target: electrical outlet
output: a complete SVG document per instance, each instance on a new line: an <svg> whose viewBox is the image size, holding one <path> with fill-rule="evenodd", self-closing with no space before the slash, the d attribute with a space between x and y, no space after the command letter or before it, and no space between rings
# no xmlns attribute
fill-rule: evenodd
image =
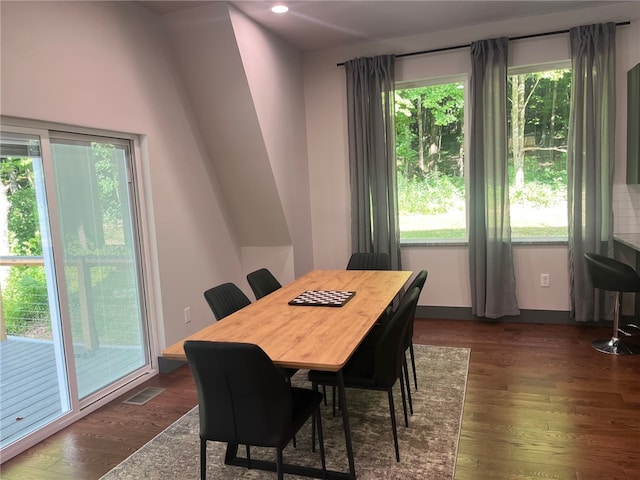
<svg viewBox="0 0 640 480"><path fill-rule="evenodd" d="M185 309L184 307L184 318L185 324L189 324L191 321L191 309L190 307L186 307Z"/></svg>
<svg viewBox="0 0 640 480"><path fill-rule="evenodd" d="M548 274L540 274L540 286L543 287L549 287L550 285L550 275Z"/></svg>

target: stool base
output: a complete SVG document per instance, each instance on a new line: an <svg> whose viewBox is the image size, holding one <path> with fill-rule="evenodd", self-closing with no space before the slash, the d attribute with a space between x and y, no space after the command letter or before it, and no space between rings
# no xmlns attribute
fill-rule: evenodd
<svg viewBox="0 0 640 480"><path fill-rule="evenodd" d="M640 354L640 345L626 343L613 336L610 340L597 340L592 343L593 348L601 352L614 355L631 355Z"/></svg>

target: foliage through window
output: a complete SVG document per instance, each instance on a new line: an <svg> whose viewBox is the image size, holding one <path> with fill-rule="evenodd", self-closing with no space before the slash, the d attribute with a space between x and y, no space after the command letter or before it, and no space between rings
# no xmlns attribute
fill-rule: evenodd
<svg viewBox="0 0 640 480"><path fill-rule="evenodd" d="M396 110L396 154L400 240L466 239L464 140L464 83L454 82L413 88L397 89L395 98Z"/></svg>
<svg viewBox="0 0 640 480"><path fill-rule="evenodd" d="M567 140L569 116L571 77L570 68L510 75L508 87L508 119L510 140L509 149L509 183L512 238L567 238Z"/></svg>
<svg viewBox="0 0 640 480"><path fill-rule="evenodd" d="M397 88L396 93L396 156L400 237L404 241L419 241L466 240L464 126L464 85L461 81L413 88ZM507 120L509 135L509 184L512 239L567 239L567 142L571 88L571 70L566 68L512 74L508 77Z"/></svg>

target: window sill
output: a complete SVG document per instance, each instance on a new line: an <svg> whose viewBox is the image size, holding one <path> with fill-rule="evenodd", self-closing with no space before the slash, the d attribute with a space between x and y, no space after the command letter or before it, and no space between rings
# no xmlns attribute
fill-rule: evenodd
<svg viewBox="0 0 640 480"><path fill-rule="evenodd" d="M547 245L568 245L568 238L552 237L541 237L537 238L533 237L529 238L523 237L519 237L511 240L512 245L521 246L536 245L534 246Z"/></svg>
<svg viewBox="0 0 640 480"><path fill-rule="evenodd" d="M465 239L455 240L457 239L445 239L441 240L433 239L413 239L409 240L400 240L400 248L407 247L449 247L453 246L460 247L464 247L468 246L468 241Z"/></svg>
<svg viewBox="0 0 640 480"><path fill-rule="evenodd" d="M399 243L401 248L412 247L468 247L468 240L460 240L448 239L444 240L416 239L414 240L403 240ZM551 237L545 238L540 238L516 238L511 240L512 246L543 246L568 245L568 238L555 238Z"/></svg>

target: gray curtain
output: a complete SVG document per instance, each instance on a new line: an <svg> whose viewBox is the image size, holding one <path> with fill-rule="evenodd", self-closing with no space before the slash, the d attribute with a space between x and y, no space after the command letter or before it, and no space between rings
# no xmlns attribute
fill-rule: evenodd
<svg viewBox="0 0 640 480"><path fill-rule="evenodd" d="M609 23L577 27L570 29L572 73L572 86L567 156L568 170L569 265L570 279L571 316L577 321L591 321L603 318L611 319L613 310L611 294L602 293L597 295L589 280L583 254L589 252L612 256L613 252L612 230L613 226L612 198L615 128L615 23Z"/></svg>
<svg viewBox="0 0 640 480"><path fill-rule="evenodd" d="M497 318L519 314L515 290L515 278L511 242L510 211L508 188L507 149L507 58L508 38L500 38L473 42L471 46L472 71L470 92L472 113L469 164L470 185L469 240L469 254L472 312L479 317Z"/></svg>
<svg viewBox="0 0 640 480"><path fill-rule="evenodd" d="M345 63L347 87L348 131L351 197L352 252L371 252L386 253L390 255L392 269L401 269L397 207L397 185L395 171L395 129L394 125L395 59L393 55L354 59Z"/></svg>

